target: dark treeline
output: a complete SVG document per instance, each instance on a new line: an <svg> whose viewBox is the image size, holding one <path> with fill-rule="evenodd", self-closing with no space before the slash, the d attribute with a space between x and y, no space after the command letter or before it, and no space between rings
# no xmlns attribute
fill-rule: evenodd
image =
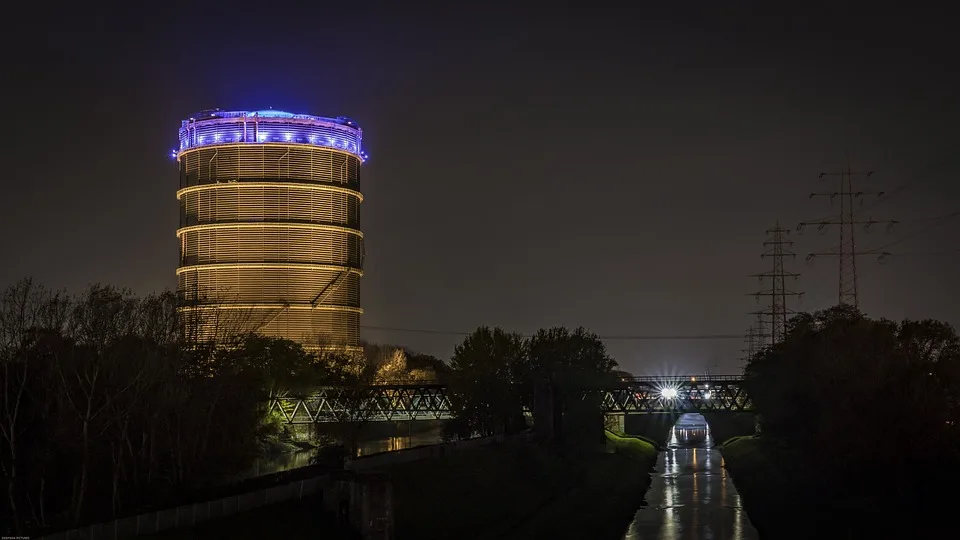
<svg viewBox="0 0 960 540"><path fill-rule="evenodd" d="M825 519L836 519L853 524L859 523L858 512L886 514L864 521L889 524L894 517L910 516L915 526L950 499L960 463L960 345L953 327L935 320L896 322L871 319L848 307L838 307L793 318L784 341L751 359L746 369L746 383L760 417L761 436L756 441L763 457L777 466L778 484L768 474L756 484L769 487L759 497L744 493L748 503L767 507L768 522L792 523L792 518L771 514L802 510L810 521L813 508ZM758 470L756 461L748 461L743 475ZM747 484L754 479L743 476Z"/></svg>
<svg viewBox="0 0 960 540"><path fill-rule="evenodd" d="M604 345L598 336L581 328L571 331L561 327L539 330L530 340L498 328L480 327L455 348L450 372L451 402L455 419L446 425L445 437L462 437L516 432L524 428L523 406L534 407L534 391L549 392L561 407L568 430L582 432L589 423L602 428L602 416L598 397L584 398L583 389L617 379L617 372L613 371L617 364L607 353Z"/></svg>
<svg viewBox="0 0 960 540"><path fill-rule="evenodd" d="M264 452L264 441L275 439L283 427L264 410L271 396L307 391L316 385L362 385L386 378L436 378L440 361L413 353L409 364L405 351L367 346L367 355L338 352L310 353L294 342L248 334L228 335L215 343L182 340L176 294L165 293L139 298L117 288L95 285L75 297L45 288L27 279L0 291L0 383L0 467L6 488L0 503L1 530L25 532L63 527L130 513L146 506L166 506L195 489L220 483L248 469L254 459ZM357 436L356 428L342 435Z"/></svg>

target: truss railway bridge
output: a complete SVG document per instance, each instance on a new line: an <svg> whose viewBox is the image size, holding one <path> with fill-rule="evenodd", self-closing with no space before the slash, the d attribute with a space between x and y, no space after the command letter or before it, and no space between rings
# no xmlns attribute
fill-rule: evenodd
<svg viewBox="0 0 960 540"><path fill-rule="evenodd" d="M676 419L683 413L702 413L715 430L727 431L732 419L738 435L754 424L751 399L744 389L742 376L727 375L699 376L652 376L625 378L597 388L584 389L584 393L602 393L602 410L605 415L618 417L622 429L629 433L646 435L659 441L665 440ZM340 422L382 422L440 420L451 418L449 388L444 384L427 381L402 381L389 384L378 384L361 387L324 387L307 396L283 396L272 399L269 410L279 412L287 424L306 424Z"/></svg>

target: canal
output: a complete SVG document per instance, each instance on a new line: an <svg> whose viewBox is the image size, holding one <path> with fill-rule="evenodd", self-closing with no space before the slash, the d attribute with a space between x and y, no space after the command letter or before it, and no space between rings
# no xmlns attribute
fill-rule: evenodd
<svg viewBox="0 0 960 540"><path fill-rule="evenodd" d="M370 429L362 436L358 446L357 457L384 452L397 451L424 445L436 444L442 442L442 422L425 422L417 426L411 426L409 421L392 426L384 426L377 429ZM241 480L294 469L309 465L317 450L302 450L270 457L258 458L247 472L237 476L234 480Z"/></svg>
<svg viewBox="0 0 960 540"><path fill-rule="evenodd" d="M656 470L642 506L636 513L624 536L624 540L678 540L682 539L723 540L747 540L759 538L742 507L741 501L731 478L724 467L723 459L718 448L714 448L709 426L701 414L684 414L674 426L667 447L659 455Z"/></svg>

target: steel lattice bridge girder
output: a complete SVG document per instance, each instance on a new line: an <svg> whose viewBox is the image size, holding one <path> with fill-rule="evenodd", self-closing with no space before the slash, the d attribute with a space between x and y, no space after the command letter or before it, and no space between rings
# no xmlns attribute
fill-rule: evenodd
<svg viewBox="0 0 960 540"><path fill-rule="evenodd" d="M311 395L297 397L287 396L271 399L270 411L279 411L287 423L298 424L368 421L426 420L447 419L452 418L449 398L446 385L433 383L416 384L392 384L374 385L355 388L347 387L322 387Z"/></svg>
<svg viewBox="0 0 960 540"><path fill-rule="evenodd" d="M283 396L270 399L270 410L279 412L288 424L302 424L364 421L362 422L452 419L448 387L444 384L425 382L421 383L379 384L360 387L323 387L308 396ZM742 378L733 376L693 377L664 377L640 377L625 379L596 388L583 390L584 396L601 394L602 411L607 414L674 414L690 412L752 412L752 402L742 387ZM665 398L661 392L668 388L676 390L677 394L675 398Z"/></svg>
<svg viewBox="0 0 960 540"><path fill-rule="evenodd" d="M664 377L638 377L621 380L618 386L611 385L602 389L604 395L602 403L603 412L607 414L671 414L715 412L753 412L752 401L743 386L743 378L739 376L688 377L684 376ZM662 392L666 389L676 390L676 397L665 398Z"/></svg>

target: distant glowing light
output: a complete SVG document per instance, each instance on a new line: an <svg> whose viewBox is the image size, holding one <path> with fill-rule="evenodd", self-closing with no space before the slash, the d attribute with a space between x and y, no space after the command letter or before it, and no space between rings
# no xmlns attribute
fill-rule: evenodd
<svg viewBox="0 0 960 540"><path fill-rule="evenodd" d="M661 397L667 399L675 399L678 394L677 388L665 388L661 390Z"/></svg>
<svg viewBox="0 0 960 540"><path fill-rule="evenodd" d="M704 399L709 400L711 399L712 395L713 394L709 391L708 391L704 393Z"/></svg>

